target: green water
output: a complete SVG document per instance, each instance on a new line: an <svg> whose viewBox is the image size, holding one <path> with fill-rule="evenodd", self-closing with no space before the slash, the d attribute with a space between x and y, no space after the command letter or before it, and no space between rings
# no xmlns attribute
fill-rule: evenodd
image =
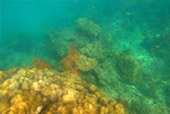
<svg viewBox="0 0 170 114"><path fill-rule="evenodd" d="M96 60L98 65L86 72L80 71L83 79L98 86L102 91L106 92L109 97L114 98L118 101L124 101L128 102L126 108L129 112L129 114L169 114L170 110L170 0L85 0L44 0L40 1L26 0L21 1L19 0L1 0L0 3L1 10L0 17L1 24L0 35L0 69L5 70L17 67L24 67L28 66L32 67L33 57L44 60L51 64L56 69L62 72L64 69L61 61L67 56L70 46L75 45L77 50L80 54Z"/></svg>

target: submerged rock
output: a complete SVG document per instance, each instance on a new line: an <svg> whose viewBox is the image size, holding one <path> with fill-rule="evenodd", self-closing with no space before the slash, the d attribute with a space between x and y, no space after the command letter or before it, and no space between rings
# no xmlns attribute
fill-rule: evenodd
<svg viewBox="0 0 170 114"><path fill-rule="evenodd" d="M97 64L97 61L95 59L86 57L87 56L81 55L79 57L78 64L79 70L83 71L87 71L91 70L95 68Z"/></svg>
<svg viewBox="0 0 170 114"><path fill-rule="evenodd" d="M101 32L101 27L92 21L85 18L79 18L79 19L75 21L76 26L81 30L82 30L86 32L86 34L91 35L95 37L98 37Z"/></svg>
<svg viewBox="0 0 170 114"><path fill-rule="evenodd" d="M118 69L120 76L121 74L121 79L127 82L128 83L138 83L142 81L142 73L139 62L136 60L135 59L133 56L130 56L120 55L118 59L117 65L117 69Z"/></svg>

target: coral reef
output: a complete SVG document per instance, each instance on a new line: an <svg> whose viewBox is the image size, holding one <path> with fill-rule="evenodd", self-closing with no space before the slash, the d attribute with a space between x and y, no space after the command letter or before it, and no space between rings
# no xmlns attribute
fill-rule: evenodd
<svg viewBox="0 0 170 114"><path fill-rule="evenodd" d="M16 72L18 70L19 69L15 67L15 68L7 70L8 71L4 70L5 71L0 71L0 83L7 79L8 77L9 79L9 74L12 73Z"/></svg>
<svg viewBox="0 0 170 114"><path fill-rule="evenodd" d="M83 71L83 72L92 70L97 64L97 61L95 59L86 57L87 56L81 55L80 54L76 48L76 45L74 44L72 44L69 48L67 56L62 60L62 63L65 69L65 71L69 72L70 73L77 74L75 75L80 75L79 71Z"/></svg>
<svg viewBox="0 0 170 114"><path fill-rule="evenodd" d="M135 59L133 56L127 56L120 54L119 58L118 59L117 68L119 72L119 73L124 81L127 81L129 83L138 83L142 81L142 73L141 71L139 62L136 60Z"/></svg>
<svg viewBox="0 0 170 114"><path fill-rule="evenodd" d="M112 99L109 99L105 93L98 91L98 89L95 85L87 83L80 78L73 74L62 73L52 70L47 69L43 70L34 68L26 68L24 69L19 69L14 72L8 71L8 79L3 82L0 86L0 113L5 114L40 114L38 113L45 114L56 114L54 113L63 114L125 114L125 109L123 105L119 103Z"/></svg>
<svg viewBox="0 0 170 114"><path fill-rule="evenodd" d="M32 56L33 62L34 63L32 63L34 68L41 69L46 69L44 68L50 69L54 68L47 62L41 59L40 59L33 57Z"/></svg>
<svg viewBox="0 0 170 114"><path fill-rule="evenodd" d="M87 33L85 34L91 35L95 37L98 37L101 32L101 27L92 21L85 18L80 18L76 20L75 23L77 27L81 30L85 31Z"/></svg>
<svg viewBox="0 0 170 114"><path fill-rule="evenodd" d="M94 58L98 60L103 60L105 57L106 53L101 44L99 41L95 41L91 43L87 43L87 45L79 49L79 52L84 55L89 57Z"/></svg>
<svg viewBox="0 0 170 114"><path fill-rule="evenodd" d="M74 44L72 44L69 48L67 56L62 60L62 63L65 69L65 71L75 74L79 75L78 68L79 70L78 66L78 62L80 54L79 53L76 48L76 45Z"/></svg>
<svg viewBox="0 0 170 114"><path fill-rule="evenodd" d="M60 58L62 58L67 55L67 51L69 48L69 44L70 46L73 42L78 36L74 29L68 28L63 28L58 30L54 29L45 29L44 31L44 35L46 40L45 44L47 45L48 50L47 50L49 54L49 51L53 51L50 53L52 53L56 54L54 55Z"/></svg>
<svg viewBox="0 0 170 114"><path fill-rule="evenodd" d="M95 68L97 64L97 61L95 59L86 57L87 56L81 55L80 56L78 62L78 64L79 70L83 71L87 71L91 70Z"/></svg>
<svg viewBox="0 0 170 114"><path fill-rule="evenodd" d="M169 29L166 28L166 32L158 33L152 35L146 34L146 30L141 34L142 29L138 28L137 33L133 28L126 31L126 30L119 27L131 21L122 22L118 21L108 26L101 27L90 20L84 18L80 18L75 22L75 26L73 28L51 29L44 30L45 40L42 45L42 51L46 56L45 58L34 50L35 55L31 51L31 56L21 54L16 54L10 55L0 67L9 68L9 61L13 64L11 68L14 66L27 66L21 61L23 60L30 64L26 64L34 68L26 68L20 69L16 68L6 71L0 71L0 113L7 114L57 114L124 114L125 110L131 114L169 114L169 82L164 80L169 80L167 73L169 73L169 69L166 71L162 69L166 65L161 61L165 60L166 64L169 62L169 43L168 45L169 37ZM147 37L143 42L144 46L149 49L149 54L139 45L145 37ZM32 55L44 58L44 60L36 58L33 58L33 63L31 64L31 57ZM117 103L109 98L102 92L106 92L109 97L114 98L119 102ZM5 59L7 57L2 55L1 60ZM91 84L88 84L80 78L82 78ZM60 73L53 68L64 72ZM17 58L22 55L22 59ZM29 57L28 61L25 56ZM130 34L133 30L134 34ZM165 37L165 41L161 39ZM27 51L30 52L31 48ZM16 59L17 61L11 62Z"/></svg>

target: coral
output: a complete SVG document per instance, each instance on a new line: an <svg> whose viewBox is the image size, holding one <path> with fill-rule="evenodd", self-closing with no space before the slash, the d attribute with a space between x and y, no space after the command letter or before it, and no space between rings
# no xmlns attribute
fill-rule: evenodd
<svg viewBox="0 0 170 114"><path fill-rule="evenodd" d="M62 63L65 69L65 71L69 72L70 73L77 74L75 75L80 75L78 71L78 70L83 71L88 71L92 69L97 65L97 61L95 59L86 57L87 56L81 55L79 55L81 54L77 51L76 46L75 44L72 44L69 49L67 56L63 59Z"/></svg>
<svg viewBox="0 0 170 114"><path fill-rule="evenodd" d="M41 59L40 59L33 57L32 56L33 62L33 67L39 69L47 69L45 68L49 69L52 69L52 66L47 62Z"/></svg>
<svg viewBox="0 0 170 114"><path fill-rule="evenodd" d="M124 106L121 104L117 104L115 107L116 113L126 114L125 113Z"/></svg>
<svg viewBox="0 0 170 114"><path fill-rule="evenodd" d="M8 114L9 111L8 111L10 107L10 103L6 100L1 100L0 107L0 113L3 114Z"/></svg>
<svg viewBox="0 0 170 114"><path fill-rule="evenodd" d="M89 91L90 93L94 93L98 91L98 89L95 85L91 84L89 84Z"/></svg>
<svg viewBox="0 0 170 114"><path fill-rule="evenodd" d="M36 108L41 101L37 101L40 99L35 99L34 97L36 96L32 96L30 93L28 96L28 93L23 93L21 94L17 94L12 97L10 101L10 103L6 101L7 102L2 102L4 103L0 104L2 107L0 107L0 112L4 114L24 114L26 113L31 114L35 112L33 111L37 109Z"/></svg>
<svg viewBox="0 0 170 114"><path fill-rule="evenodd" d="M81 79L82 78L77 76L73 74L64 73L59 73L54 70L47 70L32 68L26 68L24 69L18 69L18 71L11 73L13 74L8 74L9 79L0 84L0 113L5 114L56 114L54 113L63 114L125 114L124 108L122 104L117 104L114 99L109 99L106 94L98 90L96 86L92 84L89 84ZM8 89L11 85L12 89Z"/></svg>
<svg viewBox="0 0 170 114"><path fill-rule="evenodd" d="M114 61L115 60L111 58L106 60L101 64L101 63L97 65L94 69L93 75L91 75L88 77L86 77L90 79L88 79L84 78L87 80L93 80L93 78L91 77L97 78L98 82L97 81L94 81L98 83L97 84L101 85L105 87L110 86L115 87L119 87L120 84L118 78L119 78L119 74L117 72L114 67L114 62L110 62L110 61Z"/></svg>
<svg viewBox="0 0 170 114"><path fill-rule="evenodd" d="M77 34L74 29L70 28L62 28L58 30L55 30L47 29L44 31L44 35L46 40L47 51L49 54L49 50L52 54L49 56L53 57L62 58L66 56L67 54L67 50L69 49L69 45L72 44L72 43L75 39L77 37L74 37L78 35Z"/></svg>
<svg viewBox="0 0 170 114"><path fill-rule="evenodd" d="M51 83L53 84L48 83L44 81L41 81L41 80L37 82L34 82L32 87L34 91L39 92L43 95L51 99L52 100L56 99L60 96L62 95L62 91L58 85Z"/></svg>
<svg viewBox="0 0 170 114"><path fill-rule="evenodd" d="M79 52L83 55L93 58L97 59L98 60L103 60L105 57L105 51L104 51L101 43L97 41L95 41L91 43L88 43L83 47L79 49Z"/></svg>
<svg viewBox="0 0 170 114"><path fill-rule="evenodd" d="M9 79L9 75L17 71L19 69L15 67L15 68L7 70L8 71L0 71L0 83L7 79L8 77Z"/></svg>
<svg viewBox="0 0 170 114"><path fill-rule="evenodd" d="M127 81L129 83L138 83L142 81L142 74L139 62L136 60L135 59L133 56L126 56L121 54L118 59L117 67L119 72L119 73L124 81Z"/></svg>
<svg viewBox="0 0 170 114"><path fill-rule="evenodd" d="M86 57L87 56L81 55L80 56L78 62L78 64L79 70L84 71L88 71L94 69L97 64L97 61L95 59Z"/></svg>
<svg viewBox="0 0 170 114"><path fill-rule="evenodd" d="M79 19L75 21L76 26L80 29L88 33L85 34L91 35L95 37L98 37L101 32L101 27L92 21L85 18L79 18Z"/></svg>
<svg viewBox="0 0 170 114"><path fill-rule="evenodd" d="M77 98L76 97L76 92L73 90L69 90L71 89L65 91L66 93L63 97L63 103L75 103Z"/></svg>
<svg viewBox="0 0 170 114"><path fill-rule="evenodd" d="M72 44L69 48L67 56L63 59L62 63L66 71L70 72L71 73L79 75L78 68L78 63L77 63L79 59L80 54L79 53L76 48L76 45L74 44Z"/></svg>

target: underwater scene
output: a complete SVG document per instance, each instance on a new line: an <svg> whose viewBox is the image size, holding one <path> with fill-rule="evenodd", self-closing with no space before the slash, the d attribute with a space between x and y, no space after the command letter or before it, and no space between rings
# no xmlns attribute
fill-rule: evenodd
<svg viewBox="0 0 170 114"><path fill-rule="evenodd" d="M170 0L1 0L0 3L0 114L170 114Z"/></svg>

